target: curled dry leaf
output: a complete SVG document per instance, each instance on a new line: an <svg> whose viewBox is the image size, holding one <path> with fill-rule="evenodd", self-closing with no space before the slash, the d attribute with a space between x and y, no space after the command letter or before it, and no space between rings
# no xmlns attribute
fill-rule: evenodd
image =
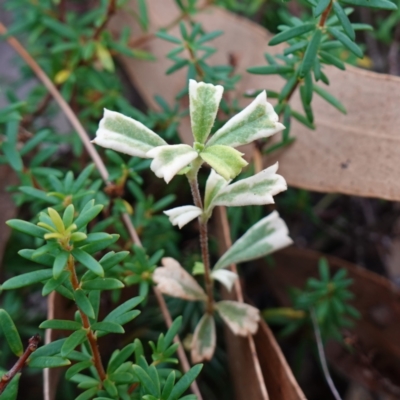
<svg viewBox="0 0 400 400"><path fill-rule="evenodd" d="M213 356L215 350L216 342L216 334L215 321L213 315L205 314L200 320L196 327L191 345L191 355L192 363L196 364L201 362L204 360L210 360Z"/></svg>
<svg viewBox="0 0 400 400"><path fill-rule="evenodd" d="M260 314L258 309L245 303L227 300L221 301L215 304L215 308L221 317L233 332L235 334L241 336L245 336L256 333L258 328L258 323L260 319Z"/></svg>
<svg viewBox="0 0 400 400"><path fill-rule="evenodd" d="M157 285L157 287L161 293L171 296L193 301L205 301L207 297L203 289L191 275L173 258L163 258L162 261L163 267L157 267L153 274L153 280Z"/></svg>

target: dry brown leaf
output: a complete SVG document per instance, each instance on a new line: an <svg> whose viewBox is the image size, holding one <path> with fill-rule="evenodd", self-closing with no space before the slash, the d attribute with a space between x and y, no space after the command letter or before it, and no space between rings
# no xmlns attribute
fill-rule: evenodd
<svg viewBox="0 0 400 400"><path fill-rule="evenodd" d="M328 90L343 102L348 112L347 116L342 114L315 94L313 101L317 129L312 131L293 121L292 134L298 138L293 145L268 159L266 165L270 165L278 159L280 163L280 172L291 186L325 192L337 192L356 195L378 197L393 200L400 200L400 185L396 182L400 172L400 164L396 162L400 157L400 140L397 132L400 121L398 106L400 102L400 78L366 71L348 66L345 72L333 68L325 68L331 83ZM211 43L219 49L211 59L213 63L227 63L234 58L237 72L243 76L236 89L239 96L247 90L263 88L279 90L284 83L279 77L252 75L245 72L247 67L266 64L263 55L266 51L276 53L282 50L281 46L268 47L267 43L271 37L270 33L251 21L218 8L209 7L194 18L203 24L205 31L223 30L224 34ZM141 42L143 47L157 56L157 62L146 62L124 58L122 61L128 75L148 105L157 110L158 106L154 100L156 94L162 95L171 104L174 97L186 84L185 70L165 77L165 72L173 63L164 57L175 45L157 38ZM173 0L152 0L149 4L150 31L167 26L179 16L178 8ZM135 34L139 34L137 24L129 13L124 12L117 15L110 26L117 32L125 25L132 26ZM182 138L189 140L190 133L188 121L181 125ZM292 105L298 111L302 110L298 95L293 98ZM178 26L169 31L179 37ZM250 101L239 97L242 106ZM247 148L247 157L251 156L251 149ZM137 2L131 1L132 8Z"/></svg>
<svg viewBox="0 0 400 400"><path fill-rule="evenodd" d="M345 268L348 272L349 277L353 279L353 283L350 289L355 295L352 305L361 313L362 317L356 324L349 334L349 340L353 345L355 351L351 353L341 346L334 343L330 344L327 349L327 355L332 364L344 374L374 391L379 391L400 397L400 344L398 339L400 335L400 289L383 277L340 259L309 250L289 248L274 254L275 266L271 268L261 264L259 271L264 278L259 277L259 283L264 291L266 283L269 291L279 299L283 305L290 305L288 294L288 287L304 287L306 281L309 277L318 275L318 260L322 255L328 259L332 275L340 268Z"/></svg>

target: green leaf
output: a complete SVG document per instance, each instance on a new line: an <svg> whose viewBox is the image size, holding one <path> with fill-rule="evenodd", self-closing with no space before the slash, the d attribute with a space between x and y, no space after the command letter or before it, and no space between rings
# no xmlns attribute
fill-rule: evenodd
<svg viewBox="0 0 400 400"><path fill-rule="evenodd" d="M75 375L81 371L85 369L90 368L93 364L94 363L90 360L86 361L82 361L73 365L66 371L65 377L68 381L69 380Z"/></svg>
<svg viewBox="0 0 400 400"><path fill-rule="evenodd" d="M192 341L191 348L191 358L193 363L196 364L204 360L211 360L214 354L215 349L216 345L216 331L214 317L208 314L204 314L198 323L196 327Z"/></svg>
<svg viewBox="0 0 400 400"><path fill-rule="evenodd" d="M92 305L82 289L77 289L74 293L75 300L80 310L90 318L95 318L95 314Z"/></svg>
<svg viewBox="0 0 400 400"><path fill-rule="evenodd" d="M16 147L16 144L9 141L7 141L2 144L1 148L3 151L5 157L8 162L13 169L18 172L22 172L24 167L22 159Z"/></svg>
<svg viewBox="0 0 400 400"><path fill-rule="evenodd" d="M86 210L84 209L79 215L73 223L77 226L77 230L79 230L86 226L89 222L93 220L102 210L103 209L103 205L97 204L99 205L93 205L89 208Z"/></svg>
<svg viewBox="0 0 400 400"><path fill-rule="evenodd" d="M105 237L100 240L92 242L88 244L81 246L80 247L81 250L86 252L87 253L93 254L98 252L108 247L119 239L120 236L117 234L109 234L111 235L106 234Z"/></svg>
<svg viewBox="0 0 400 400"><path fill-rule="evenodd" d="M334 3L333 1L333 9L337 17L345 32L349 38L353 41L355 41L355 32L349 19L344 10L340 4L340 3L335 1Z"/></svg>
<svg viewBox="0 0 400 400"><path fill-rule="evenodd" d="M37 357L33 359L29 362L29 367L34 368L53 368L67 366L71 364L71 362L67 359L61 357L55 356L44 356L42 357Z"/></svg>
<svg viewBox="0 0 400 400"><path fill-rule="evenodd" d="M192 132L196 142L204 144L208 137L214 124L214 123L223 92L223 86L218 85L207 84L203 82L197 82L191 79L189 82L189 90L190 112Z"/></svg>
<svg viewBox="0 0 400 400"><path fill-rule="evenodd" d="M156 35L157 37L170 42L173 43L177 44L181 44L182 41L178 38L174 37L175 36L170 35L164 31L160 31L156 33Z"/></svg>
<svg viewBox="0 0 400 400"><path fill-rule="evenodd" d="M72 333L65 341L62 347L60 352L62 357L67 357L69 353L73 351L77 346L81 344L85 341L87 337L87 333L85 329L81 329Z"/></svg>
<svg viewBox="0 0 400 400"><path fill-rule="evenodd" d="M252 102L252 103L232 118L215 133L206 144L206 148L216 145L222 145L234 147L250 143L258 139L270 136L284 128L278 121L278 116L275 112L271 104L267 102L266 92L262 91Z"/></svg>
<svg viewBox="0 0 400 400"><path fill-rule="evenodd" d="M203 365L202 364L198 364L190 369L177 383L172 390L167 400L178 400L181 395L186 391L191 384L197 377L201 371L203 367Z"/></svg>
<svg viewBox="0 0 400 400"><path fill-rule="evenodd" d="M287 226L276 211L275 211L250 228L244 235L235 242L219 260L214 267L214 270L227 267L229 265L251 260L264 256L272 252L290 245L293 241L289 238Z"/></svg>
<svg viewBox="0 0 400 400"><path fill-rule="evenodd" d="M333 55L325 51L321 50L319 53L321 60L322 61L327 64L330 64L336 66L338 69L345 70L345 66L343 62L340 59Z"/></svg>
<svg viewBox="0 0 400 400"><path fill-rule="evenodd" d="M149 375L145 372L145 370L138 365L134 365L133 364L132 369L135 375L139 380L141 384L145 390L147 392L154 396L157 396L157 391L155 386L152 380Z"/></svg>
<svg viewBox="0 0 400 400"><path fill-rule="evenodd" d="M104 320L105 321L112 321L114 317L115 318L133 309L134 308L143 301L142 297L138 296L131 299L123 303L108 314Z"/></svg>
<svg viewBox="0 0 400 400"><path fill-rule="evenodd" d="M41 323L39 327L41 329L51 329L70 330L78 330L82 328L82 327L81 323L75 321L67 320L63 320L51 319L53 320L48 320Z"/></svg>
<svg viewBox="0 0 400 400"><path fill-rule="evenodd" d="M314 64L318 51L322 35L322 29L316 29L313 34L305 52L303 60L299 70L299 76L304 77L310 71Z"/></svg>
<svg viewBox="0 0 400 400"><path fill-rule="evenodd" d="M338 100L332 95L317 85L313 86L314 91L329 103L332 105L344 114L346 114L346 110L342 103Z"/></svg>
<svg viewBox="0 0 400 400"><path fill-rule="evenodd" d="M70 204L64 211L62 220L65 227L67 228L72 224L74 217L75 209L73 205L74 204Z"/></svg>
<svg viewBox="0 0 400 400"><path fill-rule="evenodd" d="M386 0L341 0L342 3L358 6L373 8L379 9L392 10L397 10L397 5L394 3L390 1Z"/></svg>
<svg viewBox="0 0 400 400"><path fill-rule="evenodd" d="M11 228L26 234L43 239L45 234L49 232L48 231L29 222L17 219L7 220L6 224L11 227Z"/></svg>
<svg viewBox="0 0 400 400"><path fill-rule="evenodd" d="M335 37L338 40L348 49L358 57L363 59L363 52L359 46L355 43L346 35L337 29L332 27L328 27L327 29L329 33Z"/></svg>
<svg viewBox="0 0 400 400"><path fill-rule="evenodd" d="M96 55L98 60L104 69L105 70L109 72L114 72L115 67L114 64L112 57L109 50L99 42L95 42Z"/></svg>
<svg viewBox="0 0 400 400"><path fill-rule="evenodd" d="M102 277L104 276L104 272L103 268L100 263L96 260L90 255L82 250L78 248L76 248L72 250L72 254L74 258L94 273L99 276Z"/></svg>
<svg viewBox="0 0 400 400"><path fill-rule="evenodd" d="M111 374L117 370L133 353L135 349L135 343L134 345L133 343L126 346L114 356L115 355L112 356L107 368L107 374Z"/></svg>
<svg viewBox="0 0 400 400"><path fill-rule="evenodd" d="M176 375L174 370L172 371L171 371L166 380L164 386L162 393L162 397L161 395L162 400L166 400L169 396L170 395L175 383Z"/></svg>
<svg viewBox="0 0 400 400"><path fill-rule="evenodd" d="M47 194L47 193L41 190L28 186L22 186L18 189L22 192L37 199L38 199L47 203L53 204L57 204L61 201L60 200Z"/></svg>
<svg viewBox="0 0 400 400"><path fill-rule="evenodd" d="M146 0L138 0L138 8L139 20L142 27L146 32L147 30L149 25L149 21L147 7Z"/></svg>
<svg viewBox="0 0 400 400"><path fill-rule="evenodd" d="M98 392L98 388L96 387L92 387L87 390L79 395L79 396L74 399L77 400L89 400L93 398L97 393Z"/></svg>
<svg viewBox="0 0 400 400"><path fill-rule="evenodd" d="M19 383L21 373L17 373L9 383L4 390L0 396L0 400L17 400ZM7 371L0 369L0 376L2 376Z"/></svg>
<svg viewBox="0 0 400 400"><path fill-rule="evenodd" d="M91 280L85 281L84 281L81 286L83 290L109 290L120 289L124 287L123 283L117 279L113 278L99 278Z"/></svg>
<svg viewBox="0 0 400 400"><path fill-rule="evenodd" d="M2 290L7 290L16 289L36 283L52 278L52 270L48 269L41 269L43 270L38 270L20 275L9 279L1 285Z"/></svg>
<svg viewBox="0 0 400 400"><path fill-rule="evenodd" d="M42 292L42 296L46 296L50 293L55 290L61 285L68 279L70 275L69 271L63 271L57 279L52 278L47 281L43 287Z"/></svg>
<svg viewBox="0 0 400 400"><path fill-rule="evenodd" d="M129 251L122 251L117 253L111 252L108 253L99 261L105 271L106 271L112 268L123 260L129 255Z"/></svg>
<svg viewBox="0 0 400 400"><path fill-rule="evenodd" d="M165 335L164 340L164 346L161 351L165 351L170 344L172 343L180 328L182 324L182 316L180 316L175 319Z"/></svg>
<svg viewBox="0 0 400 400"><path fill-rule="evenodd" d="M114 383L109 380L110 379L105 379L103 382L104 387L108 394L114 398L118 398L118 391Z"/></svg>
<svg viewBox="0 0 400 400"><path fill-rule="evenodd" d="M311 104L313 93L313 81L311 72L310 72L305 75L304 83L305 99L305 100L307 104Z"/></svg>
<svg viewBox="0 0 400 400"><path fill-rule="evenodd" d="M63 271L67 263L70 254L67 251L61 250L54 260L53 269L53 278L57 280Z"/></svg>
<svg viewBox="0 0 400 400"><path fill-rule="evenodd" d="M122 114L105 109L103 118L100 122L98 131L96 133L95 143L103 147L134 156L147 158L146 153L150 150L159 146L166 145L166 142L158 135L139 122Z"/></svg>
<svg viewBox="0 0 400 400"><path fill-rule="evenodd" d="M293 66L281 65L277 64L275 65L261 66L251 67L247 69L247 72L254 74L266 75L273 74L280 74L293 73Z"/></svg>
<svg viewBox="0 0 400 400"><path fill-rule="evenodd" d="M5 338L11 350L15 355L19 357L23 354L24 350L21 339L19 335L18 331L12 319L8 313L4 309L0 309L0 326L3 332Z"/></svg>
<svg viewBox="0 0 400 400"><path fill-rule="evenodd" d="M331 0L319 0L317 5L314 11L314 17L317 17L321 15L323 11L327 8L330 3Z"/></svg>
<svg viewBox="0 0 400 400"><path fill-rule="evenodd" d="M231 147L224 145L220 145L216 144L216 145L207 146L200 154L200 157L212 167L216 172L222 176L227 180L235 178L242 170L242 168L248 164L242 157L243 153Z"/></svg>
<svg viewBox="0 0 400 400"><path fill-rule="evenodd" d="M114 333L125 333L125 331L121 325L114 323L115 322L101 321L103 322L98 322L91 325L91 329L94 330L100 330L105 332Z"/></svg>
<svg viewBox="0 0 400 400"><path fill-rule="evenodd" d="M271 46L273 46L289 40L296 37L296 38L312 30L316 27L315 23L306 23L290 28L278 34L273 37L268 44Z"/></svg>

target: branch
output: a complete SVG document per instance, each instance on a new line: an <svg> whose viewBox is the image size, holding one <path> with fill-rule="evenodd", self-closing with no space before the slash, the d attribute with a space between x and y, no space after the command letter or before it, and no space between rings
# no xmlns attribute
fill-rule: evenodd
<svg viewBox="0 0 400 400"><path fill-rule="evenodd" d="M342 400L340 395L337 390L332 379L328 368L324 350L324 348L318 323L317 316L316 318L315 310L311 307L310 312L313 327L318 349L318 352L323 372L326 380L333 395L336 400Z"/></svg>
<svg viewBox="0 0 400 400"><path fill-rule="evenodd" d="M257 353L253 336L250 333L247 338L250 349L251 357L253 362L254 368L258 382L260 391L262 395L262 400L269 400L269 397L258 356ZM217 208L218 212L218 217L221 227L223 234L223 244L226 249L230 248L232 244L230 233L230 228L226 212L226 208L222 206ZM243 302L243 293L239 279L236 279L234 285L235 293L236 297L239 302ZM228 267L233 272L238 274L237 266L233 264Z"/></svg>
<svg viewBox="0 0 400 400"><path fill-rule="evenodd" d="M11 369L5 374L1 377L0 382L0 395L2 394L8 385L17 373L21 371L25 364L28 358L37 348L40 341L40 336L37 334L29 339L29 344L25 351Z"/></svg>
<svg viewBox="0 0 400 400"><path fill-rule="evenodd" d="M73 111L53 83L42 69L20 43L15 37L8 37L7 40L14 49L24 60L34 72L38 78L44 85L51 94L60 107L71 124L78 134L82 141L85 148L92 159L102 178L106 184L110 184L108 172L106 167L89 138L85 130ZM133 242L139 246L143 246L128 214L124 213L122 218L130 235ZM163 314L167 327L171 327L172 321L163 296L159 296L155 293L161 309L167 310ZM184 372L188 372L191 367L183 350L177 352L181 364ZM192 391L198 396L198 400L202 400L200 392L195 380L191 386ZM0 34L6 34L8 29L0 22ZM181 341L179 341L180 347L178 347L183 349ZM167 312L170 319L166 319Z"/></svg>
<svg viewBox="0 0 400 400"><path fill-rule="evenodd" d="M116 13L117 9L117 4L116 0L110 0L108 5L107 12L105 16L104 20L100 26L98 27L94 33L93 38L94 40L98 40L101 34L106 27L111 17Z"/></svg>

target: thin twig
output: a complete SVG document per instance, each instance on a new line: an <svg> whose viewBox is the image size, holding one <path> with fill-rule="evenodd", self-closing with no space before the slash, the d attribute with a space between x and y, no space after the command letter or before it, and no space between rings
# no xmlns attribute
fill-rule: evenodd
<svg viewBox="0 0 400 400"><path fill-rule="evenodd" d="M268 400L269 397L258 356L257 353L253 336L250 334L248 334L248 341L255 371L262 397L263 400ZM226 208L222 206L218 207L218 212L219 220L223 234L224 246L229 249L232 245L232 242L230 234L230 228L229 223L226 212ZM234 285L235 293L236 297L239 302L244 302L243 291L239 279L236 279ZM232 272L238 274L237 268L235 264L228 266Z"/></svg>
<svg viewBox="0 0 400 400"><path fill-rule="evenodd" d="M117 9L117 1L115 0L110 0L108 5L106 14L102 23L96 30L94 33L93 38L94 40L98 40L101 34L106 27L111 17L116 13Z"/></svg>
<svg viewBox="0 0 400 400"><path fill-rule="evenodd" d="M73 111L53 83L42 69L20 43L15 37L8 37L7 40L17 53L23 58L56 101L73 127L77 132L82 141L85 148L89 154L106 184L110 184L108 177L109 175L105 165L90 140L85 130ZM134 243L141 247L140 240L128 214L124 213L122 216L123 220ZM190 365L184 351L176 352L185 373L190 369ZM197 383L194 381L191 386L192 391L197 395L199 400L202 400ZM165 309L170 314L163 298L156 295L160 308ZM8 29L0 22L0 34L6 34ZM172 323L171 316L165 320L168 329ZM179 341L182 348L182 343Z"/></svg>
<svg viewBox="0 0 400 400"><path fill-rule="evenodd" d="M319 357L324 375L332 393L336 400L342 400L340 395L337 390L332 379L328 368L324 350L324 348L318 323L315 311L312 307L310 310L311 318L314 330L315 337L316 339Z"/></svg>
<svg viewBox="0 0 400 400"><path fill-rule="evenodd" d="M40 341L40 336L37 334L29 339L29 344L25 351L11 369L1 377L0 382L0 394L2 394L15 375L21 371L30 355L36 350Z"/></svg>

